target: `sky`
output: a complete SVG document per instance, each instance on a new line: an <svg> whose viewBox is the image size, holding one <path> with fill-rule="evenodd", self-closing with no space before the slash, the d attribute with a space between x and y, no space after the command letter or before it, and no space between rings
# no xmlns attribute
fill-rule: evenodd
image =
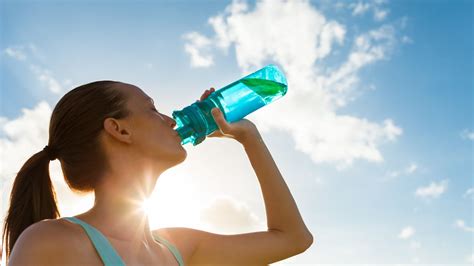
<svg viewBox="0 0 474 266"><path fill-rule="evenodd" d="M168 115L196 101L205 89L220 88L268 64L277 64L288 79L288 91L285 96L246 117L257 125L295 200L306 224L314 236L314 244L305 252L274 265L394 264L399 265L472 265L474 261L473 220L474 179L473 162L474 125L473 120L473 1L436 0L284 1L277 0L235 1L0 1L0 175L2 195L0 216L5 217L11 185L16 173L27 159L47 145L49 120L53 107L67 91L91 81L109 79L134 84L153 97L158 110ZM189 155L184 162L161 175L147 205L151 228L182 226L226 234L266 230L265 210L259 184L242 146L233 140L211 138L196 146L184 145ZM93 205L93 195L75 195L66 185L57 159L49 165L62 216L72 216L88 210Z"/></svg>

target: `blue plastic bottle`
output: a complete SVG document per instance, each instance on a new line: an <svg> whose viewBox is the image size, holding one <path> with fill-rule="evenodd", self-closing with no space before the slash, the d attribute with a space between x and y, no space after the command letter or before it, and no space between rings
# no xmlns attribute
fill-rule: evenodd
<svg viewBox="0 0 474 266"><path fill-rule="evenodd" d="M211 108L218 107L223 113L226 120L230 123L237 121L243 118L247 115L285 95L287 91L287 81L282 71L276 65L269 65L232 83L210 94L205 100L198 102L192 104L179 111L173 111L172 116L176 120L177 126L176 130L180 136L182 145L190 142L195 146L202 142L206 136L214 132L218 127L213 118L211 112Z"/></svg>

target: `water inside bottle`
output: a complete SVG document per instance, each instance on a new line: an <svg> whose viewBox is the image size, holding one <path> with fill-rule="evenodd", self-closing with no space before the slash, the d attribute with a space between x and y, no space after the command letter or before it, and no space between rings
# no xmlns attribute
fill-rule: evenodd
<svg viewBox="0 0 474 266"><path fill-rule="evenodd" d="M178 131L181 136L187 136L182 140L182 144L190 142L196 145L207 135L218 129L211 114L211 109L218 106L223 112L226 119L229 123L237 121L256 110L268 104L285 95L287 91L287 87L286 80L281 78L275 78L284 83L273 80L265 79L269 77L274 78L276 76L266 75L260 77L250 76L237 81L209 95L207 99L197 102L186 108L187 117L180 115L173 115L177 122ZM204 121L203 128L190 128L188 119L192 117L201 117ZM201 133L192 134L193 130Z"/></svg>
<svg viewBox="0 0 474 266"><path fill-rule="evenodd" d="M246 78L239 80L237 84L231 84L228 89L224 89L221 91L217 91L217 98L224 102L222 106L224 110L227 122L234 122L239 120L255 110L285 95L287 91L287 86L288 85L271 80L256 78Z"/></svg>
<svg viewBox="0 0 474 266"><path fill-rule="evenodd" d="M287 90L287 85L271 80L262 79L254 78L247 78L240 81L252 90L261 97L263 101L267 104L274 101L275 99L280 97L286 94Z"/></svg>

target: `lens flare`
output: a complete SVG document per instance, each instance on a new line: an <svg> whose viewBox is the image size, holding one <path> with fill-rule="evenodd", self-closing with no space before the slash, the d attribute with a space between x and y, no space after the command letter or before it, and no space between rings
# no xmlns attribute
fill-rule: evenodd
<svg viewBox="0 0 474 266"><path fill-rule="evenodd" d="M152 208L151 203L149 199L145 199L141 204L140 210L146 214L148 216L150 215L151 211Z"/></svg>

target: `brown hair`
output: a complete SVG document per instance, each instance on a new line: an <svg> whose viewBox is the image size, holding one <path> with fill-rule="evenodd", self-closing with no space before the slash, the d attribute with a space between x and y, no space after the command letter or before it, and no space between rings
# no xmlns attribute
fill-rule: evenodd
<svg viewBox="0 0 474 266"><path fill-rule="evenodd" d="M4 223L2 237L5 243L7 260L10 255L14 245L21 233L29 226L44 219L57 219L60 215L56 202L56 195L50 178L49 167L50 156L60 160L65 181L72 190L78 193L92 192L98 184L100 177L107 168L106 158L99 141L99 136L103 128L104 119L108 117L119 119L128 116L130 112L126 107L127 96L115 87L121 82L107 80L103 80L82 85L68 92L59 100L52 113L49 128L49 138L48 145L50 153L46 149L31 156L21 168L14 181L10 197L10 205Z"/></svg>

